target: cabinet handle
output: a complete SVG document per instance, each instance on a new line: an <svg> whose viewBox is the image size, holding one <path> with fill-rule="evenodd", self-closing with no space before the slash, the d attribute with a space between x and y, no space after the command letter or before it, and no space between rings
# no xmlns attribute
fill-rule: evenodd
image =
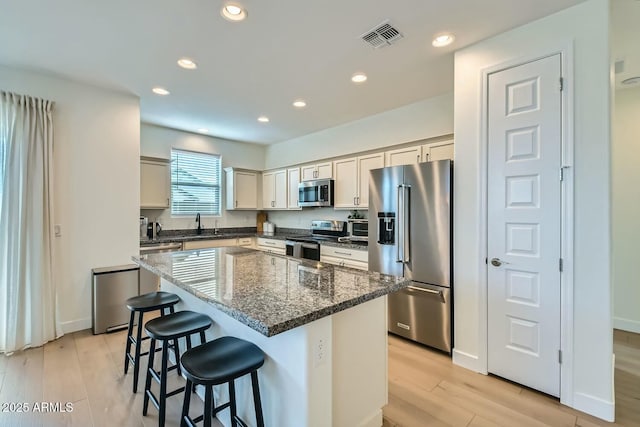
<svg viewBox="0 0 640 427"><path fill-rule="evenodd" d="M360 197L359 196L355 199L357 199L356 205L360 205Z"/></svg>
<svg viewBox="0 0 640 427"><path fill-rule="evenodd" d="M236 199L235 204L236 209L238 206L238 202Z"/></svg>
<svg viewBox="0 0 640 427"><path fill-rule="evenodd" d="M419 164L420 160L420 156L418 153L417 157L417 161Z"/></svg>
<svg viewBox="0 0 640 427"><path fill-rule="evenodd" d="M354 196L353 199L353 204L356 205L357 205L356 199L358 198Z"/></svg>
<svg viewBox="0 0 640 427"><path fill-rule="evenodd" d="M350 253L335 251L334 253L338 255L348 256L350 257L353 255Z"/></svg>

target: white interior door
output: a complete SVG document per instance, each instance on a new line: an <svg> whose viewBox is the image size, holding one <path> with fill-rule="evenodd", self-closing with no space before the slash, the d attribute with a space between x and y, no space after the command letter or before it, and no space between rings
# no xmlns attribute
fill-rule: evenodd
<svg viewBox="0 0 640 427"><path fill-rule="evenodd" d="M488 92L488 370L492 373L555 396L560 396L560 288L561 184L559 176L561 164L561 55L555 55L489 75Z"/></svg>

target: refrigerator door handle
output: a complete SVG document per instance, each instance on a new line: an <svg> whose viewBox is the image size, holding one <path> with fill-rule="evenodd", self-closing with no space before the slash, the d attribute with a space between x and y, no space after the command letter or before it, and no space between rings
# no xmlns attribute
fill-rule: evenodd
<svg viewBox="0 0 640 427"><path fill-rule="evenodd" d="M404 228L403 219L404 215L402 211L404 207L404 197L403 184L397 186L397 200L398 220L396 228L396 263L403 263L404 259L404 253L401 254L401 247L404 251L404 239L405 235L403 229Z"/></svg>
<svg viewBox="0 0 640 427"><path fill-rule="evenodd" d="M411 212L410 205L410 194L411 186L403 183L403 215L402 219L403 227L402 225L403 233L402 243L403 245L403 263L407 263L411 261L410 237L411 233L410 212Z"/></svg>

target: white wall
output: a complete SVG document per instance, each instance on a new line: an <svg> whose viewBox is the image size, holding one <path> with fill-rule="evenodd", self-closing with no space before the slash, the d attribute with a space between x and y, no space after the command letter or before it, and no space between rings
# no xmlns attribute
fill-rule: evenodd
<svg viewBox="0 0 640 427"><path fill-rule="evenodd" d="M227 140L143 123L141 127L141 155L151 157L170 159L171 148L175 148L222 155L222 167L233 167L257 170L264 170L265 147L261 145ZM221 217L205 216L201 218L202 226L206 228L223 227L256 227L256 211L225 211L224 204ZM195 218L172 217L170 209L164 210L142 210L141 214L149 217L150 220L157 220L163 225L163 229L188 229L196 227ZM225 177L223 171L223 190ZM226 197L224 190L222 197Z"/></svg>
<svg viewBox="0 0 640 427"><path fill-rule="evenodd" d="M613 418L612 331L610 257L610 105L608 32L609 1L590 0L576 6L484 41L455 53L455 154L456 160L454 238L455 314L455 361L481 371L486 368L486 338L480 327L487 320L482 318L481 286L486 278L485 256L486 248L481 247L483 232L481 198L482 164L480 146L482 83L482 69L524 57L557 50L573 43L574 54L573 65L575 74L566 81L573 93L574 117L569 119L574 128L575 154L574 158L575 206L574 294L573 307L574 355L563 367L573 366L573 384L562 383L564 403L603 418ZM567 398L564 390L574 390Z"/></svg>
<svg viewBox="0 0 640 427"><path fill-rule="evenodd" d="M620 90L615 92L614 128L612 150L612 259L614 298L614 327L633 332L640 333L640 264L638 260L638 242L640 242L640 169L637 164L640 157L640 87Z"/></svg>
<svg viewBox="0 0 640 427"><path fill-rule="evenodd" d="M137 97L38 73L0 66L0 89L48 99L55 102L53 115L54 135L55 223L61 225L62 235L55 240L55 256L54 265L60 317L65 332L89 328L91 324L91 268L132 263L130 256L138 254L138 239L139 181L139 101Z"/></svg>
<svg viewBox="0 0 640 427"><path fill-rule="evenodd" d="M342 156L358 152L382 148L390 146L453 133L453 92L411 104L301 137L268 146L266 150L265 169L270 169L314 161L319 159Z"/></svg>

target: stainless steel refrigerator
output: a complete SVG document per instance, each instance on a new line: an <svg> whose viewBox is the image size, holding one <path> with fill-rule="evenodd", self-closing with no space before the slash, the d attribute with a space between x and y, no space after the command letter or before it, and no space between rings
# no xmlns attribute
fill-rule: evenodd
<svg viewBox="0 0 640 427"><path fill-rule="evenodd" d="M369 199L369 270L405 277L412 280L411 286L388 296L388 327L390 332L447 352L451 352L452 342L452 185L452 163L449 159L431 162L372 170L370 174Z"/></svg>

